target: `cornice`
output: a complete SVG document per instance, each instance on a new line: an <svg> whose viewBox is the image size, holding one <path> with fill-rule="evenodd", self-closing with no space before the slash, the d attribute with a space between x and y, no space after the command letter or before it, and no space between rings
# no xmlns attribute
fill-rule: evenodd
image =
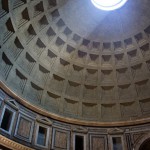
<svg viewBox="0 0 150 150"><path fill-rule="evenodd" d="M28 147L20 144L5 137L1 135L0 136L0 144L4 146L13 150L35 150L33 149Z"/></svg>

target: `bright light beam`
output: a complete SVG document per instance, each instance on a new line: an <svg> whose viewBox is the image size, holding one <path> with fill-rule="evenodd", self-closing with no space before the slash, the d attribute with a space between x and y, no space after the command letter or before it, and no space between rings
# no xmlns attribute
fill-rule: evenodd
<svg viewBox="0 0 150 150"><path fill-rule="evenodd" d="M91 0L95 7L96 7L103 10L109 11L117 9L123 6L127 1L128 0Z"/></svg>

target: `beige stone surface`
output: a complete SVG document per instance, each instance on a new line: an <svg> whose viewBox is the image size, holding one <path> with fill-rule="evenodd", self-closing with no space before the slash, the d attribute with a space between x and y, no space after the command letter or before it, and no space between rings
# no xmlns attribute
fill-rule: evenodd
<svg viewBox="0 0 150 150"><path fill-rule="evenodd" d="M0 80L11 90L19 96L23 98L30 103L38 107L61 116L82 120L90 120L98 122L109 122L133 120L150 117L150 26L150 0L128 0L127 4L122 8L111 12L106 12L99 10L92 6L90 0L12 0L0 0Z"/></svg>

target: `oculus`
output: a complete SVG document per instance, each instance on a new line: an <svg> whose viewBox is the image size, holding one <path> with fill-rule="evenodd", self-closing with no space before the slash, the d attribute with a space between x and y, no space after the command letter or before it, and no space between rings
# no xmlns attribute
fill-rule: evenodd
<svg viewBox="0 0 150 150"><path fill-rule="evenodd" d="M123 6L127 1L128 0L91 0L95 7L97 7L99 9L109 11L117 9Z"/></svg>

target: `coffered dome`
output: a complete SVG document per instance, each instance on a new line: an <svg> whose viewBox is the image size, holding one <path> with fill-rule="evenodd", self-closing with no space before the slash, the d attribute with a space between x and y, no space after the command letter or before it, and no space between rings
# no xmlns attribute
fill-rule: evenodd
<svg viewBox="0 0 150 150"><path fill-rule="evenodd" d="M39 109L47 113L52 117L57 118L64 118L64 120L71 120L95 122L100 123L110 122L132 121L149 118L150 112L150 8L150 0L128 0L126 4L121 8L114 11L103 11L96 8L92 5L91 0L1 0L0 7L0 71L1 87L11 93L15 93L19 98L21 103L23 103L28 107Z"/></svg>

